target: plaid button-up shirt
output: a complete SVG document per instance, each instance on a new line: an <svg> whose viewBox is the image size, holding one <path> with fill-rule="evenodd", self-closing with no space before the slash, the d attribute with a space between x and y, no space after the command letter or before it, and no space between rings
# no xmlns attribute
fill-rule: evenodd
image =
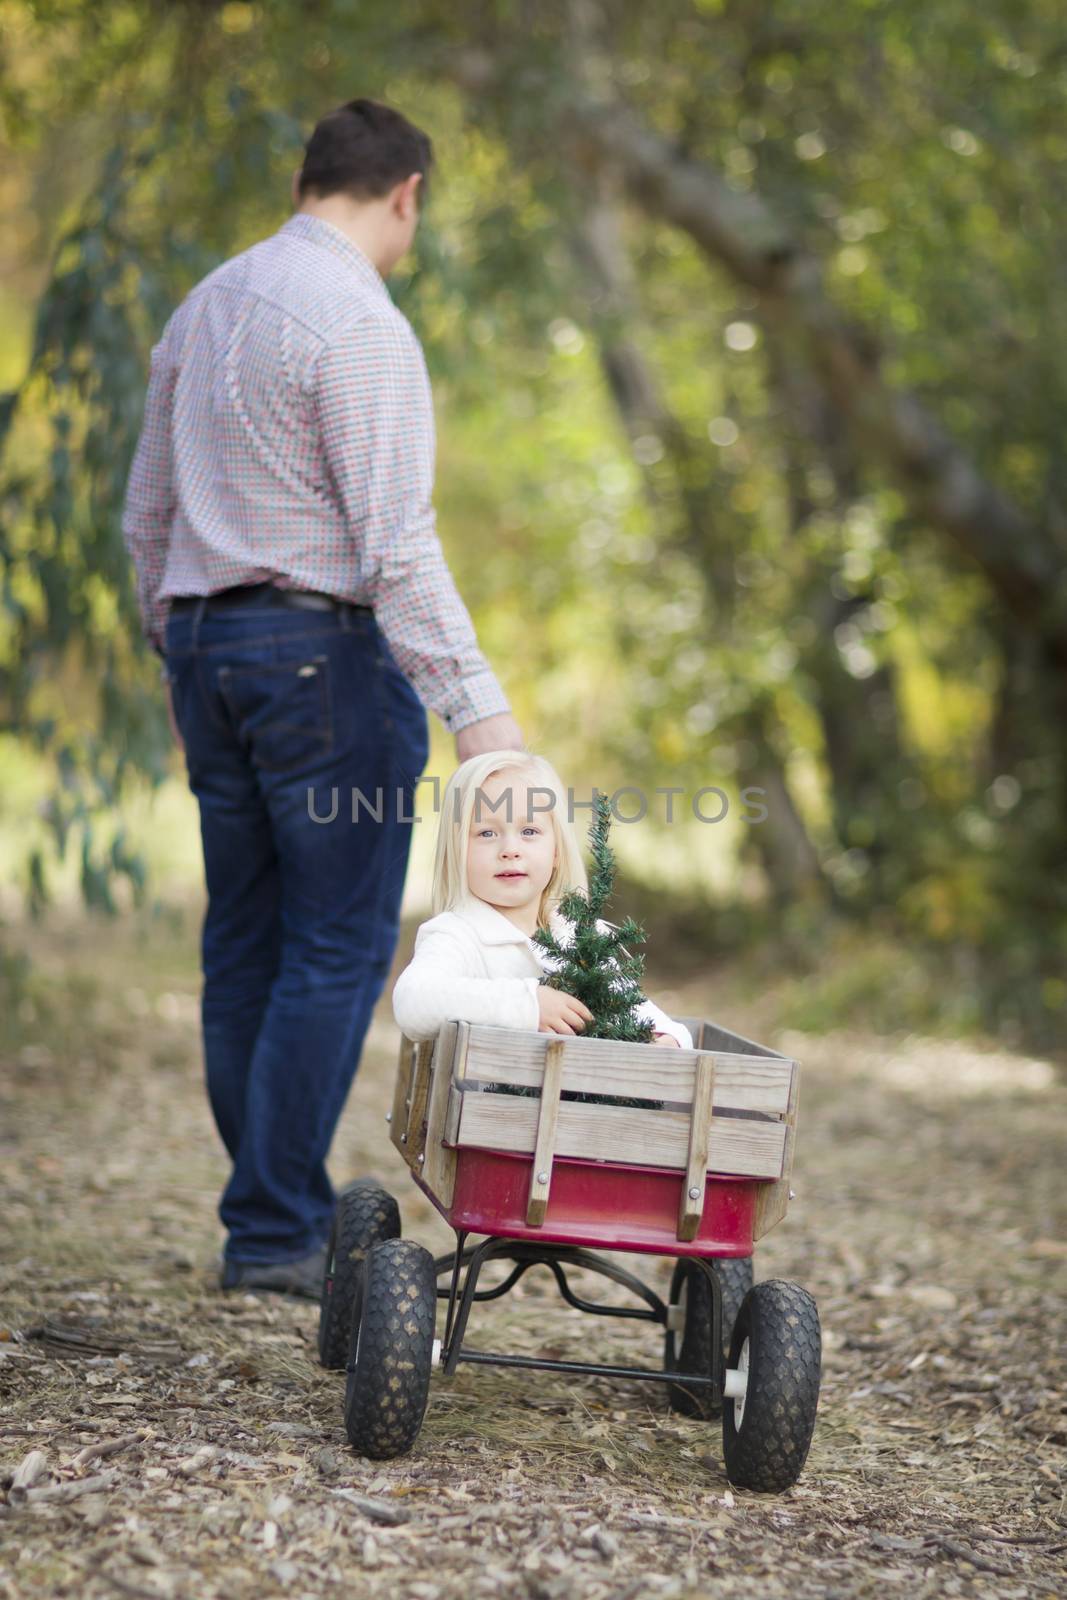
<svg viewBox="0 0 1067 1600"><path fill-rule="evenodd" d="M453 731L510 707L481 650L439 545L432 502L435 436L431 389L421 345L370 259L341 231L319 218L298 212L275 233L211 272L176 309L153 352L143 427L130 475L122 524L124 538L135 565L145 635L162 651L169 596L209 593L235 585L270 580L284 587L323 591L372 608L397 663L425 704Z"/></svg>

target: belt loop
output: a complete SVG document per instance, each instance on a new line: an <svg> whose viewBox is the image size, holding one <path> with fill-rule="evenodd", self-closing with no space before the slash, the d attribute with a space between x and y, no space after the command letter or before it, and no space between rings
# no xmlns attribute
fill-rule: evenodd
<svg viewBox="0 0 1067 1600"><path fill-rule="evenodd" d="M200 625L206 609L208 597L203 596L198 599L193 615L192 636L192 649L194 653L198 652L199 646L199 637Z"/></svg>
<svg viewBox="0 0 1067 1600"><path fill-rule="evenodd" d="M350 602L342 600L337 607L340 618L342 632L348 633L352 631L351 626L351 606Z"/></svg>

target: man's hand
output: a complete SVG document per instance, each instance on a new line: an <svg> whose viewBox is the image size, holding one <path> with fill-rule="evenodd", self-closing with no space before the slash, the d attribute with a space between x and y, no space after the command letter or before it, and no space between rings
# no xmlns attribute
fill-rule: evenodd
<svg viewBox="0 0 1067 1600"><path fill-rule="evenodd" d="M652 1043L657 1046L661 1046L681 1048L680 1042L672 1035L664 1033L655 1033L653 1037Z"/></svg>
<svg viewBox="0 0 1067 1600"><path fill-rule="evenodd" d="M539 1031L560 1034L571 1034L580 1033L588 1022L593 1021L593 1014L585 1004L572 995L540 984L536 990L539 1010Z"/></svg>
<svg viewBox="0 0 1067 1600"><path fill-rule="evenodd" d="M178 748L184 755L184 743L174 714L171 684L168 680L165 686L165 695L168 720L172 736Z"/></svg>
<svg viewBox="0 0 1067 1600"><path fill-rule="evenodd" d="M472 756L500 749L510 749L521 750L525 748L525 742L519 725L510 714L498 714L467 725L455 735L457 763L461 763Z"/></svg>

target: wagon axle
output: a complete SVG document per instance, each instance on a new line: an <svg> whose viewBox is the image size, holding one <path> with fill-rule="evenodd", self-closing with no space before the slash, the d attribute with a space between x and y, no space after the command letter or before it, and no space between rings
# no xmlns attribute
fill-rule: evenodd
<svg viewBox="0 0 1067 1600"><path fill-rule="evenodd" d="M447 1287L437 1287L437 1296L448 1301L445 1332L440 1344L440 1363L446 1375L452 1377L459 1362L516 1367L581 1375L685 1384L706 1390L712 1404L720 1400L724 1388L720 1338L715 1348L720 1351L719 1361L710 1360L706 1373L693 1373L470 1350L463 1343L472 1304L498 1298L508 1292L532 1266L543 1265L553 1274L563 1299L574 1308L588 1314L651 1322L668 1329L673 1308L634 1274L587 1249L536 1245L491 1237L475 1247L464 1247L465 1233L457 1232L456 1251L434 1261L436 1276L451 1275ZM588 1300L576 1293L566 1277L566 1266L592 1271L628 1289L645 1304L617 1306ZM482 1267L492 1259L510 1260L515 1264L503 1282L489 1289L477 1288ZM721 1287L713 1270L701 1262L716 1308L712 1318L721 1329ZM458 1285L466 1268L462 1289Z"/></svg>

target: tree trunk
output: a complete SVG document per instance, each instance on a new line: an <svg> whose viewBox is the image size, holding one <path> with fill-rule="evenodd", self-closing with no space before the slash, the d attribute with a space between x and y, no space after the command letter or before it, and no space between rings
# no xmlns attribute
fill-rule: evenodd
<svg viewBox="0 0 1067 1600"><path fill-rule="evenodd" d="M849 592L838 553L825 559L815 558L802 579L797 608L810 622L809 642L800 652L798 665L810 681L814 706L822 732L836 834L843 848L862 851L870 870L866 900L893 897L910 862L909 838L900 827L900 785L912 770L902 751L894 669L883 660L872 671L852 672L840 645L838 630L861 625L875 596ZM817 379L772 339L768 341L768 372L771 391L778 401L791 532L798 541L814 508L806 488L811 466L828 467L835 486L837 503L829 510L839 524L846 506L861 493L857 463Z"/></svg>
<svg viewBox="0 0 1067 1600"><path fill-rule="evenodd" d="M664 452L659 463L642 465L647 496L668 538L692 557L712 601L716 630L730 630L736 589L731 540L721 537L723 518L715 516L718 501L706 451L697 452L681 420L670 410L632 332L640 313L634 277L622 233L618 191L608 170L602 168L587 182L576 180L572 191L577 202L571 235L573 254L581 270L586 302L586 319L596 334L601 363L622 424L632 445L655 438ZM774 901L780 905L814 893L829 896L829 890L776 749L777 729L773 706L766 696L754 696L738 730L755 752L745 781L764 790L767 821L750 824L752 845L760 858Z"/></svg>

